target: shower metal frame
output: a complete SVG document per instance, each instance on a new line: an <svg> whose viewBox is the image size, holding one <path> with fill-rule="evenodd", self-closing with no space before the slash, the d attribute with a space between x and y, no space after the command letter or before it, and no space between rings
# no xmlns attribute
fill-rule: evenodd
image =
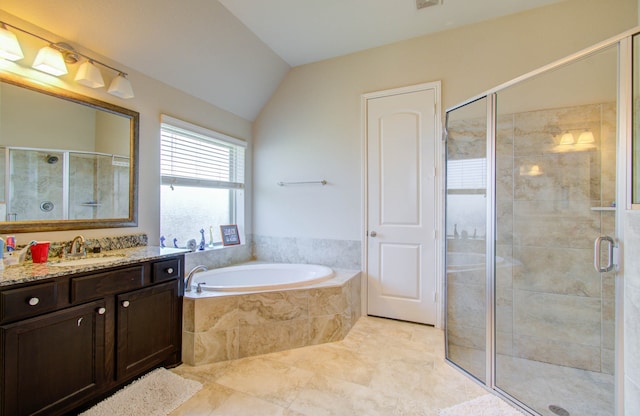
<svg viewBox="0 0 640 416"><path fill-rule="evenodd" d="M612 46L617 46L618 54L617 126L616 153L617 160L616 183L616 192L617 200L615 215L616 221L615 238L616 242L615 311L615 335L614 416L624 416L624 326L623 243L622 210L640 209L640 204L632 204L632 192L633 96L633 36L640 34L640 27L635 27L618 35L525 74L475 96L446 110L447 121L450 112L482 99L487 99L486 119L487 123L486 147L487 157L487 195L486 271L486 310L485 381L480 380L468 371L449 359L447 338L445 339L446 361L495 393L532 415L539 415L536 411L495 385L495 372L495 311L496 307L495 274L496 202L496 155L495 151L496 135L497 94L504 89L597 53ZM445 280L444 312L448 310L447 284ZM447 324L445 318L445 337L448 337ZM446 266L446 250L444 250L444 262Z"/></svg>

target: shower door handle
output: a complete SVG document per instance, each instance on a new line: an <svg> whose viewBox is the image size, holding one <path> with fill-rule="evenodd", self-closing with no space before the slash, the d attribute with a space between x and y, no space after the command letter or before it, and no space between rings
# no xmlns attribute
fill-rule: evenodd
<svg viewBox="0 0 640 416"><path fill-rule="evenodd" d="M614 266L613 262L614 252L614 248L615 242L611 237L607 236L600 236L595 240L594 247L594 266L597 272L601 273L606 272L613 270ZM606 266L602 267L601 262L601 245L604 240L608 243L608 262Z"/></svg>

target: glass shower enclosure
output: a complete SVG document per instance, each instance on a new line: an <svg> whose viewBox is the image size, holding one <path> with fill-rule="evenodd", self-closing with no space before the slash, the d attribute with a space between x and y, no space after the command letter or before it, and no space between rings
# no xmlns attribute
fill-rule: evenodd
<svg viewBox="0 0 640 416"><path fill-rule="evenodd" d="M0 221L17 221L78 220L116 218L127 218L129 210L129 157L92 152L84 152L55 149L40 149L13 147L0 147Z"/></svg>
<svg viewBox="0 0 640 416"><path fill-rule="evenodd" d="M618 224L618 208L627 204L627 189L618 172L626 157L631 99L627 88L630 84L632 37L626 34L519 78L448 110L446 122L447 157L446 192L446 336L447 360L531 414L570 416L613 415L618 411L616 352L619 337L616 332L616 288L619 277L614 263L622 231Z"/></svg>

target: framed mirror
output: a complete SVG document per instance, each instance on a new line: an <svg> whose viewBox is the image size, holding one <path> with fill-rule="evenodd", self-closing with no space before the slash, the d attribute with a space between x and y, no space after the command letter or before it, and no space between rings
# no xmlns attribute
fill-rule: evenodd
<svg viewBox="0 0 640 416"><path fill-rule="evenodd" d="M3 233L49 231L137 226L137 210L139 113L134 111L54 87L39 84L5 73L0 73L0 229Z"/></svg>

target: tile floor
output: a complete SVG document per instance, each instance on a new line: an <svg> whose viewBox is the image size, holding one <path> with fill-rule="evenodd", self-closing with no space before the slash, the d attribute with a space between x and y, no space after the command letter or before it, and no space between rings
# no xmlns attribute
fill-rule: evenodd
<svg viewBox="0 0 640 416"><path fill-rule="evenodd" d="M230 361L193 367L184 365L172 370L184 377L201 381L204 386L202 390L169 416L270 415L298 416L349 415L383 416L402 415L437 416L440 409L471 399L486 393L484 389L445 362L443 332L433 327L365 316L361 317L345 339L341 341Z"/></svg>

